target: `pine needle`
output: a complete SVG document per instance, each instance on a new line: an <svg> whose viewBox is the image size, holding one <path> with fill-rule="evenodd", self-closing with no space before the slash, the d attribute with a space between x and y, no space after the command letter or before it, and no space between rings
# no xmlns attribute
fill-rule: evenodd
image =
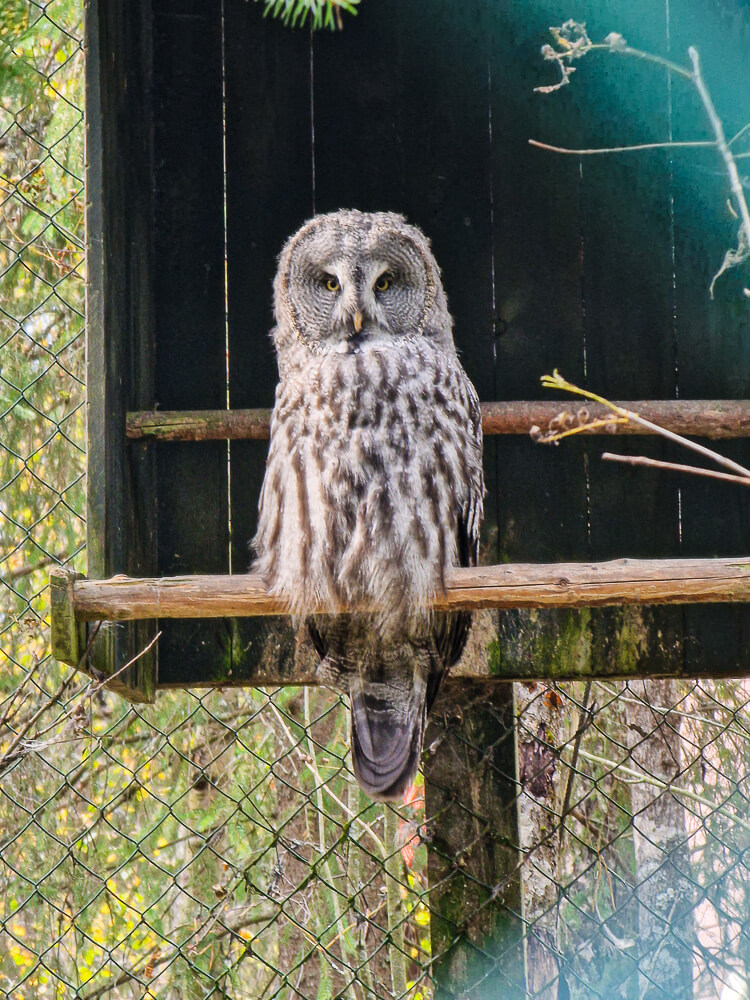
<svg viewBox="0 0 750 1000"><path fill-rule="evenodd" d="M303 27L310 15L313 31L324 27L330 30L343 29L343 22L341 16L342 11L356 16L360 0L264 0L264 15L279 19L287 26Z"/></svg>

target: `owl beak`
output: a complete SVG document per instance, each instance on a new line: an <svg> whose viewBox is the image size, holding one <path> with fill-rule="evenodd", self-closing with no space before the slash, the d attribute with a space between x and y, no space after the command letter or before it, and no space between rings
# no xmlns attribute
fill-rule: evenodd
<svg viewBox="0 0 750 1000"><path fill-rule="evenodd" d="M353 321L354 328L356 333L359 334L362 328L363 324L363 314L361 310L357 310L354 314Z"/></svg>

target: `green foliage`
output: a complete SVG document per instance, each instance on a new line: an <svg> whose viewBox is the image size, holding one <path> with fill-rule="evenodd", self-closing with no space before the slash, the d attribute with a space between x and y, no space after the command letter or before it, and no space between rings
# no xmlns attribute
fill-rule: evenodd
<svg viewBox="0 0 750 1000"><path fill-rule="evenodd" d="M342 11L355 16L360 0L261 0L264 4L264 14L280 19L284 24L295 27L304 25L310 16L313 29L317 30L323 27L334 30L343 28Z"/></svg>
<svg viewBox="0 0 750 1000"><path fill-rule="evenodd" d="M60 0L44 9L25 0L11 0L0 13L0 279L1 370L0 411L4 419L0 465L0 571L9 591L0 613L0 632L5 652L21 670L45 657L46 576L50 562L74 562L83 545L84 521L83 462L84 456L83 387L83 148L81 6L73 0ZM55 20L46 11L54 6Z"/></svg>
<svg viewBox="0 0 750 1000"><path fill-rule="evenodd" d="M7 903L0 896L0 984L24 983L41 1000L56 1000L66 985L85 998L108 994L125 969L127 975L113 994L123 999L141 997L139 979L147 980L153 997L176 991L184 997L233 996L285 996L303 972L310 996L345 996L352 970L367 962L373 987L366 997L391 994L390 969L383 943L388 928L382 896L384 809L363 800L346 764L347 715L342 699L325 691L222 691L163 693L152 707L131 707L106 691L92 697L83 677L74 680L65 703L54 704L53 673L47 673L40 730L47 732L2 775L0 798L3 846L0 876ZM404 899L406 938L425 937L424 848L416 860L398 866L398 888ZM423 981L423 969L412 967L413 983Z"/></svg>

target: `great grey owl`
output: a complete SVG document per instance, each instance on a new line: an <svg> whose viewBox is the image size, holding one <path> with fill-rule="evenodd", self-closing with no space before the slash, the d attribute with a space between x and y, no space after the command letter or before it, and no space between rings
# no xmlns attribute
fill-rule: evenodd
<svg viewBox="0 0 750 1000"><path fill-rule="evenodd" d="M270 447L260 501L254 569L264 575L270 592L283 598L291 613L303 617L321 661L321 679L350 693L353 766L360 785L374 799L399 799L411 785L419 764L426 717L444 675L462 654L472 617L466 612L429 612L429 600L444 588L444 572L451 566L476 564L484 490L480 412L477 394L458 361L440 272L425 235L399 215L344 210L310 219L283 247L274 284L275 326L273 333L280 376L272 418ZM336 614L348 606L361 608L354 614Z"/></svg>

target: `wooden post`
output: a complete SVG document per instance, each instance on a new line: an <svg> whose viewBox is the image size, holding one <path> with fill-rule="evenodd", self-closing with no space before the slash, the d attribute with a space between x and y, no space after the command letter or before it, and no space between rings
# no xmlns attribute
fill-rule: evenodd
<svg viewBox="0 0 750 1000"><path fill-rule="evenodd" d="M59 661L71 665L79 665L85 650L86 623L76 619L73 598L73 583L83 575L55 567L50 574L50 604L52 656Z"/></svg>
<svg viewBox="0 0 750 1000"><path fill-rule="evenodd" d="M153 407L154 329L150 290L154 269L152 255L152 132L151 123L152 29L150 4L122 4L113 0L86 0L87 287L86 292L87 371L87 553L89 574L97 578L119 573L142 575L156 573L155 451L140 442L128 443L123 430L128 409ZM133 702L153 700L157 668L157 650L140 657L125 671L117 673L149 644L156 631L151 622L140 621L118 629L101 629L90 653L94 666L105 675L119 673L113 687Z"/></svg>
<svg viewBox="0 0 750 1000"><path fill-rule="evenodd" d="M436 985L435 1000L490 1000L499 997L509 1000L525 995L525 977L517 800L518 786L512 685L488 685L476 681L450 681L433 709L428 726L424 762L430 905L433 973Z"/></svg>

